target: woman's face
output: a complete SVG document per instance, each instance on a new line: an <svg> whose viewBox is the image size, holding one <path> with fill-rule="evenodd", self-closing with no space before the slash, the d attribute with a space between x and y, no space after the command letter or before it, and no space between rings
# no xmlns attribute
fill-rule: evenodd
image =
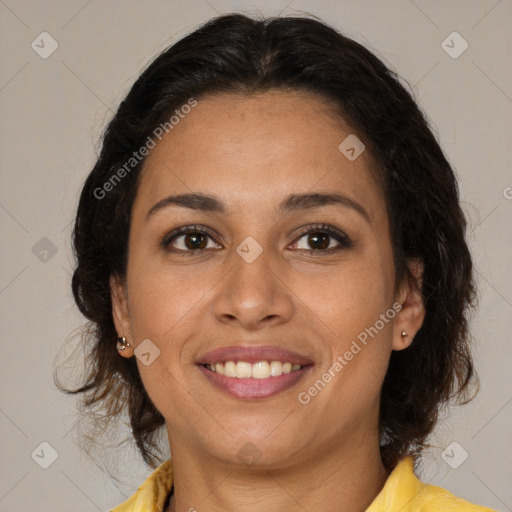
<svg viewBox="0 0 512 512"><path fill-rule="evenodd" d="M421 308L409 287L396 290L389 224L383 194L370 171L371 160L350 129L329 114L329 105L315 95L274 91L254 96L220 95L201 99L148 155L132 212L126 285L113 284L116 327L135 347L139 371L150 399L166 419L172 452L184 446L219 460L234 463L246 460L273 467L291 464L341 450L350 453L365 439L377 440L379 397L391 350L406 348L423 320ZM165 198L185 194L188 198L172 201ZM190 233L170 233L187 225ZM289 363L302 367L291 372ZM406 328L409 337L399 335Z"/></svg>

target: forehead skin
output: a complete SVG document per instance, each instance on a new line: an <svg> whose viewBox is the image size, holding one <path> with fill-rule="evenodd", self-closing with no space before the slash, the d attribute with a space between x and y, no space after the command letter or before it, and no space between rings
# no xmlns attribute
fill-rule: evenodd
<svg viewBox="0 0 512 512"><path fill-rule="evenodd" d="M318 96L298 91L272 91L251 96L232 94L223 94L201 98L196 106L149 153L140 176L138 191L132 210L134 220L167 194L203 191L223 197L226 193L224 178L230 183L229 214L252 214L252 205L262 205L267 213L287 193L300 192L328 192L335 188L362 204L369 214L374 228L378 224L388 232L384 198L379 185L370 169L372 162L366 151L352 163L342 155L338 148L343 139L353 132L334 112L334 106Z"/></svg>

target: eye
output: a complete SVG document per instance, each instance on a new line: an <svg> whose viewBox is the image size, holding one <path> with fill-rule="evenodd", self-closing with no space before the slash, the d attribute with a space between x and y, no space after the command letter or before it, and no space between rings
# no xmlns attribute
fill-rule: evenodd
<svg viewBox="0 0 512 512"><path fill-rule="evenodd" d="M312 226L308 227L306 231L303 231L298 239L292 244L295 249L308 251L314 253L329 254L352 246L352 242L347 235L332 226L321 224L323 225ZM332 239L337 240L338 244L331 245ZM302 239L305 240L302 247L299 246Z"/></svg>
<svg viewBox="0 0 512 512"><path fill-rule="evenodd" d="M352 247L352 243L349 237L339 230L329 225L322 224L320 225L310 226L301 232L299 238L294 241L290 247L317 255L334 253L340 250ZM220 245L215 243L216 234L207 228L194 225L192 226L184 226L172 231L164 237L161 243L164 250L168 252L180 253L189 256L200 253L208 249L222 249ZM337 241L337 244L332 245L333 239ZM305 241L300 248L302 238ZM213 243L209 245L209 240Z"/></svg>
<svg viewBox="0 0 512 512"><path fill-rule="evenodd" d="M162 245L165 250L171 252L178 252L189 255L208 249L215 248L222 248L213 243L213 247L208 245L209 239L212 241L216 237L215 233L204 227L200 227L193 225L195 226L184 226L177 229L166 235L162 241Z"/></svg>

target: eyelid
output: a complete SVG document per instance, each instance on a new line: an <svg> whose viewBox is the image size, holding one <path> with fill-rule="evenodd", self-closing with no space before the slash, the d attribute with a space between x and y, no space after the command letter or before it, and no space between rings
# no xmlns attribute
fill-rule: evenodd
<svg viewBox="0 0 512 512"><path fill-rule="evenodd" d="M318 224L310 224L299 229L297 236L300 237L307 233L314 232L326 232L330 234L337 235L344 238L348 240L349 237L342 231L335 227L324 223Z"/></svg>

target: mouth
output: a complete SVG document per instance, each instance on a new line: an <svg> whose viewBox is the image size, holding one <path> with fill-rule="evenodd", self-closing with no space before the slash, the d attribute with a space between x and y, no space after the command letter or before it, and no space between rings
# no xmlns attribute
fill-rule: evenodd
<svg viewBox="0 0 512 512"><path fill-rule="evenodd" d="M196 364L202 373L214 387L233 397L241 399L253 399L270 398L296 385L313 366L312 361L296 353L275 347L270 346L262 347L243 347L239 346L221 348L208 353L201 357Z"/></svg>

